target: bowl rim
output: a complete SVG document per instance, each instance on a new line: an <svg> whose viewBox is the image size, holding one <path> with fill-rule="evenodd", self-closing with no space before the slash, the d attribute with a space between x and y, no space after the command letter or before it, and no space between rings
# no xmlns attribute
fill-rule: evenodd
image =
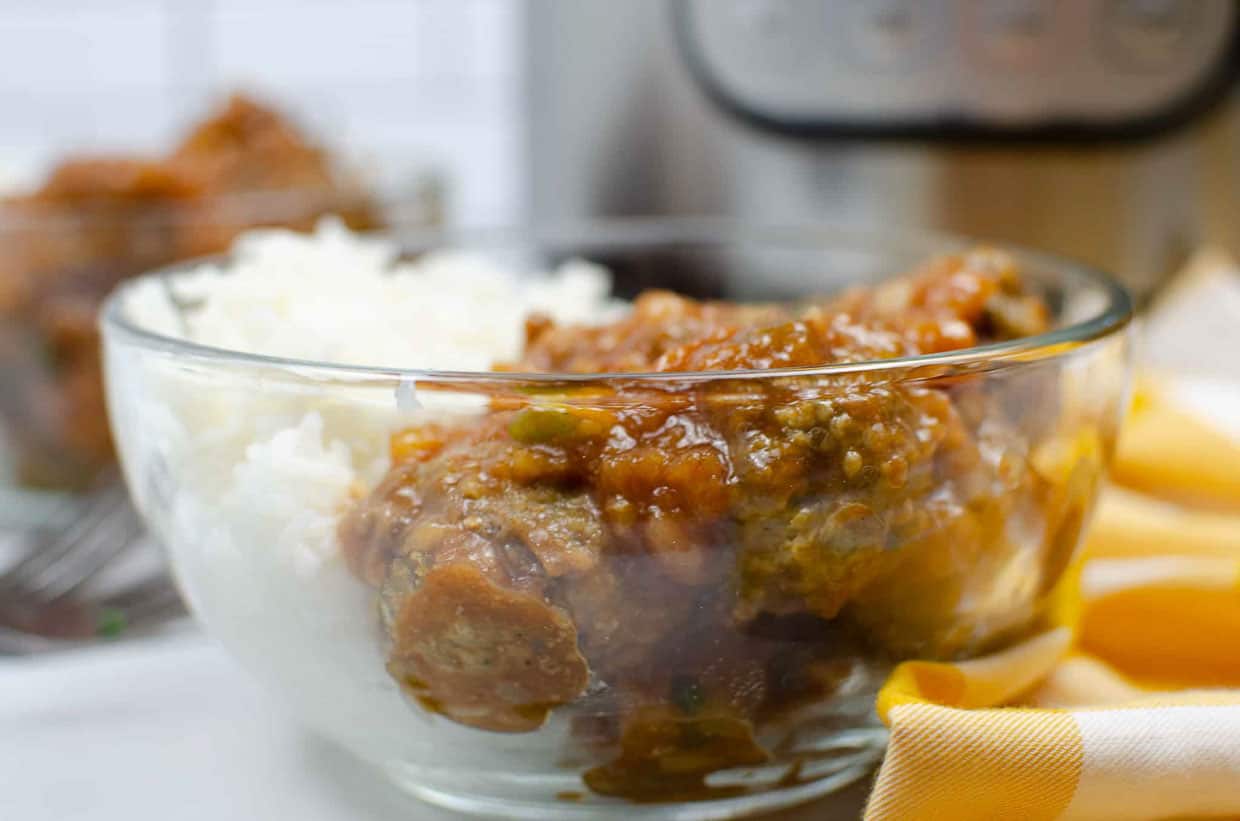
<svg viewBox="0 0 1240 821"><path fill-rule="evenodd" d="M927 368L936 377L952 372L967 372L1061 356L1090 343L1121 333L1133 319L1134 304L1130 293L1111 276L1094 267L1062 255L1030 249L1010 243L981 240L958 234L900 229L888 230L825 223L769 224L710 217L622 217L549 225L401 230L399 225L369 235L387 237L399 243L403 254L452 247L500 247L504 245L573 244L616 248L650 246L763 244L888 252L900 247L930 255L986 246L1010 253L1019 261L1053 270L1099 289L1107 302L1094 316L1039 334L950 351L857 362L765 369L659 372L612 372L602 373L470 371L389 367L277 356L218 347L160 333L132 322L123 309L129 297L142 283L166 278L228 255L179 262L123 281L106 299L98 320L106 340L118 340L152 351L207 362L273 369L304 377L399 384L412 380L452 383L587 383L614 381L686 384L691 382L844 375L888 371L918 373Z"/></svg>

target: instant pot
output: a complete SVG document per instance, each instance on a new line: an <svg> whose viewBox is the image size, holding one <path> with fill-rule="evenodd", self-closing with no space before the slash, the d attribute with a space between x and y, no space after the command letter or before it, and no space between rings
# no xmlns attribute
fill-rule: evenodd
<svg viewBox="0 0 1240 821"><path fill-rule="evenodd" d="M1240 97L1234 92L1240 53L1240 4L1232 0L727 0L530 0L525 21L527 211L538 221L562 221L598 215L708 213L766 222L819 221L876 226L937 228L1053 249L1113 270L1139 293L1148 294L1198 245L1211 242L1240 250Z"/></svg>

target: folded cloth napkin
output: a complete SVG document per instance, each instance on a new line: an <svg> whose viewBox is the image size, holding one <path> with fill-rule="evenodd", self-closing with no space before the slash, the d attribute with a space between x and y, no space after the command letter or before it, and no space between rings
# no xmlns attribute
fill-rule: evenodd
<svg viewBox="0 0 1240 821"><path fill-rule="evenodd" d="M1054 627L1000 653L960 663L913 661L897 666L879 696L879 713L890 729L890 745L866 810L867 821L934 819L1140 819L1240 817L1240 434L1203 421L1165 385L1140 383L1116 456L1115 480L1129 485L1104 492L1084 554L1059 592ZM1240 407L1233 401L1225 415L1240 424Z"/></svg>

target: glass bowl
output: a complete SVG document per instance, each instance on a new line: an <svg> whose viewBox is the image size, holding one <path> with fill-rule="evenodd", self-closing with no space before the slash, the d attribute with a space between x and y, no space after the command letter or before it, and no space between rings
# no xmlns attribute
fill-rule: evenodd
<svg viewBox="0 0 1240 821"><path fill-rule="evenodd" d="M179 340L138 324L131 306L142 279L120 286L105 308L103 327L108 403L125 474L138 507L164 546L195 614L232 654L310 726L378 767L415 796L459 810L502 817L720 818L768 810L828 793L868 773L884 750L885 734L873 711L877 689L893 663L909 658L963 659L1003 647L1049 624L1051 599L1078 546L1114 439L1128 382L1130 300L1108 277L1060 258L1010 251L1053 311L1054 329L1039 335L938 354L782 369L601 375L407 370L249 355ZM561 230L400 237L409 254L446 246L470 248L524 271L582 256L610 267L622 297L656 286L693 296L745 300L795 300L900 273L933 254L967 247L951 238L665 220L608 223ZM587 431L621 437L641 428L642 447L619 446L593 486L556 473L558 438ZM481 433L442 467L439 502L415 497L403 480L435 448L436 423ZM642 513L627 508L626 486L656 487ZM517 455L499 475L485 454L497 442Z"/></svg>

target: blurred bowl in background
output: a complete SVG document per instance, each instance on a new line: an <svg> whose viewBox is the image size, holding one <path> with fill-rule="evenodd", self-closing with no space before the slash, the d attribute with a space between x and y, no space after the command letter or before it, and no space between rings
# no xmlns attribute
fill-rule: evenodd
<svg viewBox="0 0 1240 821"><path fill-rule="evenodd" d="M430 177L399 181L357 171L313 143L279 113L242 96L233 96L223 108L196 126L167 157L82 156L65 159L36 191L0 200L0 439L8 443L0 465L9 475L5 490L11 498L16 488L73 491L88 487L115 459L104 406L96 316L103 297L125 278L168 264L224 251L239 232L258 227L310 228L322 217L333 214L355 229L378 229L390 218L433 225L439 220L438 188ZM38 504L10 516L27 520Z"/></svg>

